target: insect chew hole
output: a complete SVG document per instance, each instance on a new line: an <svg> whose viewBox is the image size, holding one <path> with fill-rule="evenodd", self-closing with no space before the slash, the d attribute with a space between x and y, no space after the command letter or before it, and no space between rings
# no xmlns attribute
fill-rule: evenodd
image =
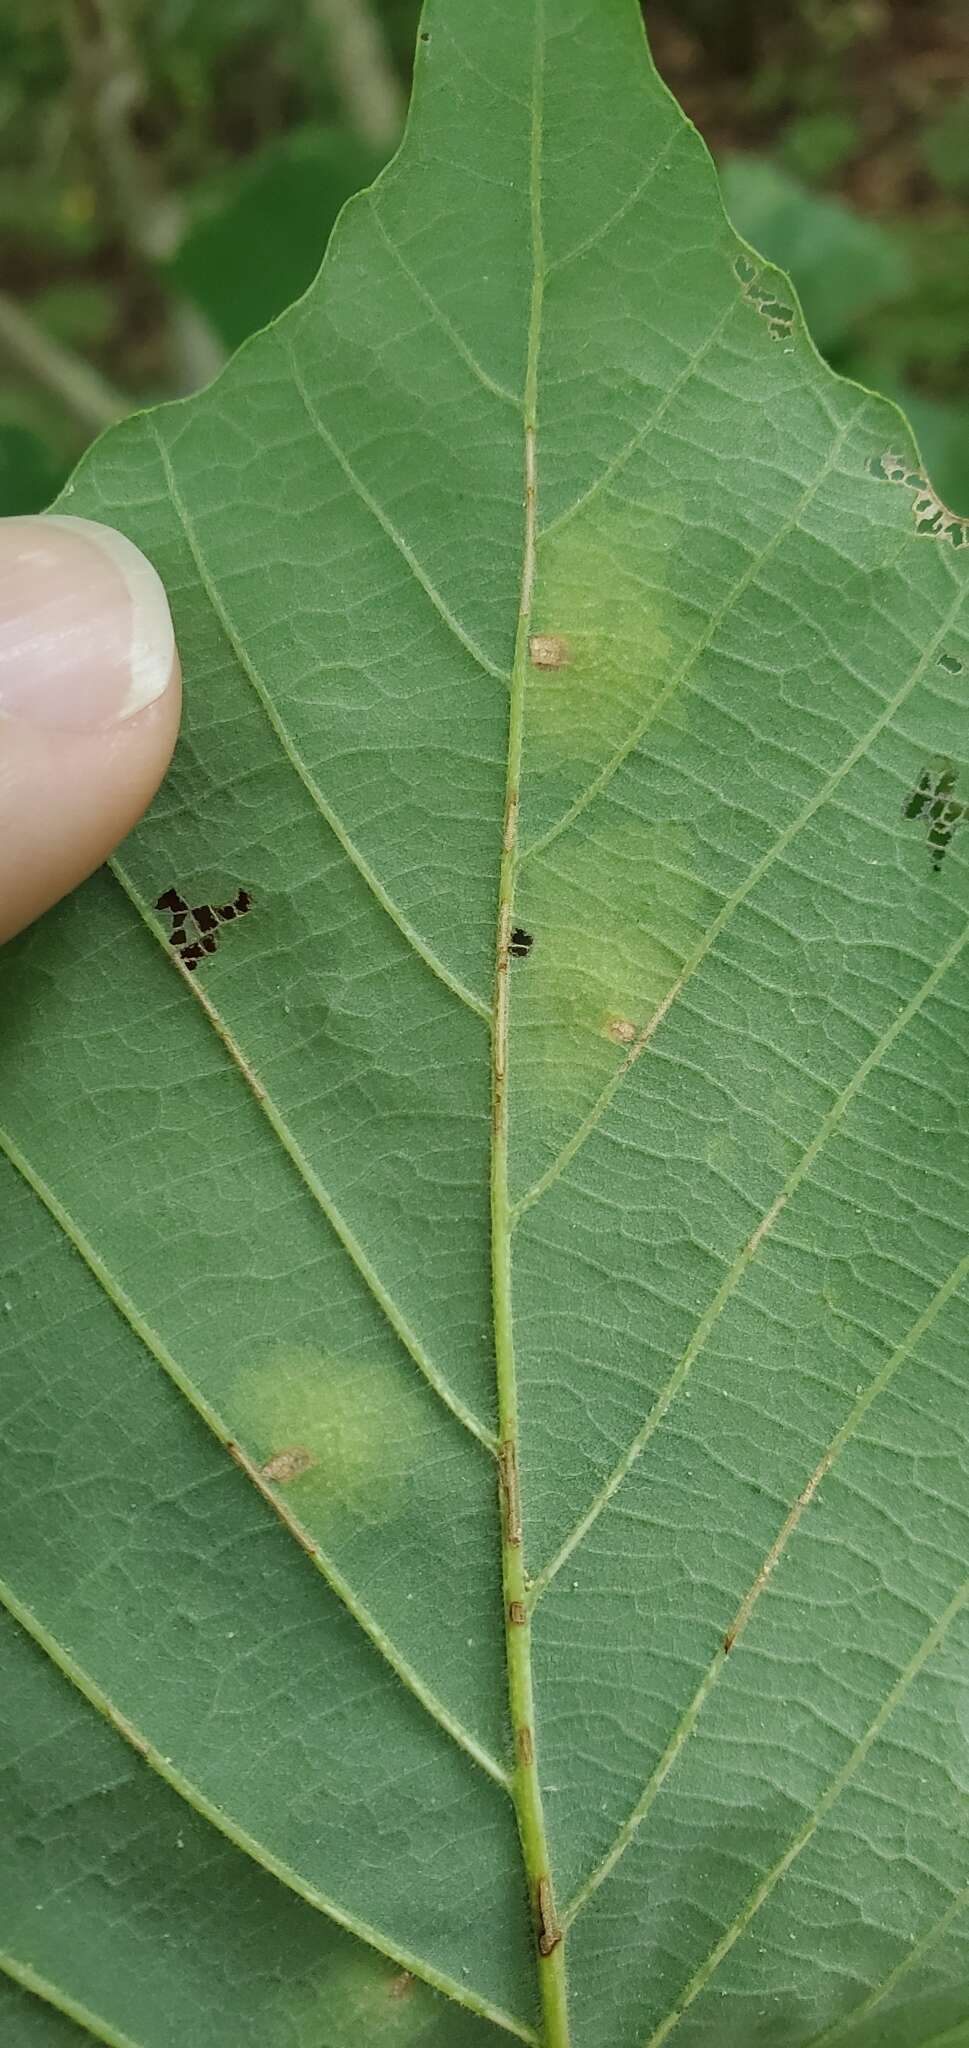
<svg viewBox="0 0 969 2048"><path fill-rule="evenodd" d="M175 949L182 964L190 972L194 972L205 956L214 954L217 949L219 927L245 914L252 905L252 893L241 887L230 902L221 905L206 903L190 905L174 886L163 892L156 900L156 909L166 912L170 918L169 945Z"/></svg>

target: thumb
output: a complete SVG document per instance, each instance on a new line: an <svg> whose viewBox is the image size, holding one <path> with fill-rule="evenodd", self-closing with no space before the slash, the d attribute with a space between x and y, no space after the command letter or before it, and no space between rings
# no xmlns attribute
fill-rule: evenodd
<svg viewBox="0 0 969 2048"><path fill-rule="evenodd" d="M180 711L180 674L167 598L154 568L130 541L104 525L59 515L0 519L0 943L42 912L98 867L143 813L162 779L173 749Z"/></svg>

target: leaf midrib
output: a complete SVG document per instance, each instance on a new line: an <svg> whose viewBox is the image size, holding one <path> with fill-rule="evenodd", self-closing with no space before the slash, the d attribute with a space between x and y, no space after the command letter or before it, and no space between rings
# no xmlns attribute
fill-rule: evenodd
<svg viewBox="0 0 969 2048"><path fill-rule="evenodd" d="M172 502L185 530L188 544L197 568L199 577L211 601L216 615L225 631L244 673L248 675L255 688L286 753L302 782L317 805L322 817L335 833L347 855L381 906L392 918L400 931L408 943L424 962L424 964L429 968L429 969L440 981L442 981L458 999L481 1018L493 1023L496 1032L499 1024L497 1024L498 1003L493 1008L470 990L456 976L453 976L443 963L440 961L387 895L363 856L354 845L338 820L332 815L321 792L310 775L308 768L306 767L306 763L303 762L301 756L299 755L299 751L276 714L262 680L253 674L244 649L237 645L224 607L221 606L221 600L218 599L218 593L213 594L214 586L210 588L205 576L200 556L194 551L189 527L182 516L182 509L175 488L170 484L170 494L171 494ZM508 2030L519 2038L536 2044L536 2048L538 2048L538 2037L532 2029L524 2029L510 2017L483 2007L473 2003L465 1988L462 1986L451 1986L450 1984L445 1983L445 1981L436 1979L420 1961L407 1957L388 1947L385 1942L374 1934L372 1930L362 1930L351 1926L351 1932L360 1933L360 1937L397 1961L405 1967L424 1977L428 1981L445 1991L445 1993L473 2011L481 2011L498 2025ZM653 2033L648 2044L646 2044L646 2048L660 2048L660 2045L673 2030L686 2006L694 1997L698 1995L700 1990L704 1989L720 1959L722 1959L722 1954L725 1954L727 1950L723 1945L730 1934L735 1941L739 1935L744 1930L744 1927L749 1923L745 1918L734 1923L735 1932L731 1929L727 1931L715 1950L710 1955L716 1959L710 1968L711 1959L709 1956L706 1963L702 1964L689 1983L680 2005L660 2023L660 2027ZM402 537L387 523L380 509L374 502L360 480L351 469L339 449L329 436L328 432L324 432L318 419L311 408L294 360L294 374L298 382L301 394L308 415L314 422L318 431L343 469L356 493L375 515L391 540L400 548ZM552 1181L565 1172L587 1135L590 1135L599 1119L609 1104L601 1097L593 1113L594 1121L590 1121L589 1119L586 1120L586 1123L583 1124L577 1134L574 1134L573 1140L569 1141L569 1147L563 1148L563 1153L559 1155L559 1160L553 1163L553 1165L558 1169L551 1174L551 1178L543 1176L543 1180L522 1199L522 1202L518 1205L518 1213L537 1199L552 1185ZM465 651L479 664L479 666L488 669L488 671L499 680L507 680L503 672L483 656L480 649L477 649L473 643L465 635L463 629L446 608L442 608L442 603L432 588L429 590L419 566L416 566L409 553L405 552L403 549L405 559L418 580L429 596L447 626L465 649ZM411 278L412 283L414 283L439 321L442 323L481 382L494 391L495 395L517 405L516 395L503 390L491 382L461 342L460 338L447 322L445 317L426 293L423 292L423 288L420 285L420 281L414 277L390 242L382 223L378 220L379 230L398 261ZM867 1743L869 1748L872 1742L875 1740L875 1732L882 1727L902 1695L898 1688L903 1685L903 1681L907 1687L918 1673L923 1664L931 1653L931 1649L924 1649L924 1645L920 1646L920 1651L916 1653L916 1659L912 1660L894 1686L861 1743ZM665 1004L661 1008L655 1019L651 1020L649 1035L651 1037L666 1016L679 995L686 981L695 970L704 956L714 944L727 919L723 912L721 914L722 921L715 920L702 943L702 951L697 956L692 956ZM862 743L857 747L844 763L836 773L838 782L843 774L847 773L866 746L870 744L878 732L895 714L904 698L917 680L920 674L923 673L930 657L926 652L916 672L909 680L904 692L890 704ZM496 1447L496 1441L491 1433L485 1430L476 1417L470 1416L466 1410L463 1414L460 1407L456 1406L450 1393L440 1395L452 1411L490 1451ZM228 1041L226 1031L219 1018L214 1025L223 1041L229 1043L229 1049L244 1075L248 1075L258 1099L265 1095L237 1048L232 1052L232 1042ZM946 1615L934 1625L925 1641L935 1647L941 1638L940 1632L956 1610L956 1602L964 1603L967 1590L964 1586L946 1611ZM518 865L521 859L527 858L532 852L539 850L549 837L556 837L563 826L563 820L541 842L535 842L534 845L519 852L516 839L512 845L511 874L512 874L512 882ZM807 821L807 819L831 793L837 782L830 779L806 812L802 812L795 822L794 830L799 830L802 823ZM529 371L534 371L534 380L532 382L532 409L537 391L537 373L538 373L538 339L540 334L540 310L539 310L538 328L533 355L533 347L532 347L532 334L529 336ZM519 708L523 702L523 692L524 692L524 681L525 681L525 654L523 653L520 662L516 652L515 668L511 674L511 691L514 699L516 676L519 684ZM771 1225L768 1222L764 1229L767 1218L772 1218L775 1213L779 1213L779 1209L777 1209L776 1205L767 1213L767 1218L763 1219L754 1234L755 1243L753 1240L748 1241L748 1247L745 1247L745 1251L752 1245L750 1256L754 1257ZM140 914L148 925L153 930L154 936L164 945L163 935L154 926L150 916L133 892L124 876L119 872L119 879L122 881L122 884L127 888ZM612 1083L612 1093L635 1059L645 1049L649 1039L645 1039L642 1045L636 1045ZM531 585L528 577L527 567L523 573L523 599L527 582L528 582L528 606L523 605L519 623L519 646L521 646L522 619L527 621L531 613ZM586 502L586 497L593 495L596 490L601 487L602 482L609 479L601 477L587 494L564 514L562 515L561 521L554 521L555 527L569 518ZM651 427L655 425L655 418L650 421L625 452L624 459L626 456L647 437L648 432L650 431ZM744 897L760 878L765 869L762 861L744 886ZM565 2043L566 2036L550 2032L542 2048L559 2048L559 2043ZM509 1260L509 1270L510 1270L510 1241L513 1221L516 1219L508 1213L506 1239L502 1254L507 1250ZM339 1911L334 1909L329 1904L324 1904L323 1909L341 1925L352 1926L345 1918L341 1918ZM119 2048L134 2048L134 2044L129 2044L122 2037L113 2034L103 2034L101 2037L112 2042L118 2041ZM773 1876L773 1883L779 1882L791 1858L782 1859L781 1864L775 1866L776 1875ZM639 742L642 734L634 735L624 746L623 754L621 758L624 758ZM534 312L534 294L539 291L539 309L540 309L539 265L534 266L534 276L533 276L533 312ZM769 851L769 856L765 857L768 864L784 849L781 841ZM692 662L698 659L707 643L706 639L694 650L688 660ZM514 751L512 742L511 742L511 731L509 736L509 788L512 782L512 757ZM182 975L186 985L193 988L193 993L200 998L204 992L186 976ZM845 1770L847 1767L843 1767L842 1772L831 1782L838 1785L841 1790L846 1782ZM738 907L739 901L743 900L740 896L737 900L731 899L730 906L724 906L724 911L730 914ZM117 1718L116 1723L129 1740L133 1739L131 1729L122 1727L121 1718ZM951 626L951 614L940 634L936 638L936 646ZM542 11L543 0L536 0L536 31ZM238 1839L231 1833L231 1829L229 1827L224 1827L221 1819L215 1818L215 1825L222 1827L223 1832L229 1833L231 1839ZM824 1807L819 1807L814 1821L814 1826L818 1824L823 1812L828 1810ZM257 1849L248 1852L255 1854L256 1860L264 1862L268 1860ZM526 547L524 548L527 559L529 548L528 539L528 517L526 515ZM517 824L517 771L515 776L515 819ZM494 1760L490 1760L490 1765L492 1766L492 1776L501 1772L501 1767L494 1765ZM532 576L534 575L534 526L532 531ZM853 1754L858 1756L858 1763L863 1761L863 1756L858 1754L863 1746L860 1744L856 1746L856 1751ZM799 1169L801 1177L808 1169L803 1159ZM519 765L520 765L521 739L520 729L518 735L518 756L519 756ZM581 249L574 251L566 259L560 259L560 261L572 260L572 257L576 254L582 253ZM167 451L159 440L159 446L167 463ZM934 970L935 979L944 970L941 963L937 970ZM578 808L584 808L586 802L592 798L587 794ZM525 403L526 416L530 405L527 390ZM498 945L499 945L499 954L501 949L501 928L499 923ZM960 935L959 948L964 944L966 934ZM900 1969L904 1970L908 1966L908 1958L905 1960ZM866 1073L872 1060L862 1065ZM845 1096L839 1098L839 1102L847 1106ZM352 1258L354 1255L346 1244L344 1247ZM514 709L511 710L510 726L514 720ZM189 1793L190 1803L199 1804ZM245 1846L245 1838L238 1836L241 1845ZM527 647L527 623L525 628L525 646ZM861 1083L856 1074L854 1080L859 1087ZM533 123L535 118L535 103L533 99ZM419 1360L416 1361L423 1372L424 1367ZM827 2035L819 2037L820 2041L827 2040ZM289 1883L289 1877L283 1876L283 1881ZM708 337L708 346L715 336ZM840 1794L833 1794L830 1803ZM568 1918L574 1917L570 1911L566 1915ZM137 1748L142 1746L141 1741L136 1742ZM436 1392L441 1393L441 1388L436 1386ZM301 1173L304 1169L296 1162ZM203 1000L203 1009L206 1009L206 1001ZM945 1283L951 1293L950 1283ZM502 1774L507 1784L507 1774ZM704 1343L708 1334L707 1330L704 1335ZM687 367L687 375L693 365ZM3 1966L3 1959L0 1958L0 1967ZM294 1889L300 1889L298 1884L293 1886ZM304 1891L304 1896L312 1896ZM947 1913L951 1912L953 1908L948 1908ZM89 1691L88 1696L93 1697L93 1694ZM784 841L783 844L789 843L789 839ZM526 435L527 435L527 417L526 417ZM216 1020L219 1013L214 1013ZM533 202L534 202L534 185L533 185ZM550 525L548 531L554 530ZM266 1866L272 1868L271 1862ZM433 1378L430 1384L435 1385ZM62 1665L63 1669L67 1669L66 1665ZM487 1761L485 1767L489 1767L489 1763ZM281 1875L281 1871L277 1871L277 1875ZM835 1113L829 1112L829 1117ZM568 1158L564 1156L567 1150ZM897 1360L898 1354L893 1355ZM187 1398L192 1399L191 1393ZM910 1013L913 1006L909 1006ZM947 2038L947 2037L940 2037L940 2040ZM867 1754L867 1749L864 1750L864 1754ZM214 1011L214 1006L211 1006L212 1011ZM204 1806L199 1809L204 1811ZM791 832L791 837L793 837L793 830ZM30 1622L24 1624L30 1626ZM764 1897L768 1895L766 1892L764 1893ZM507 1164L507 1154L506 1154L506 1164ZM75 1238L75 1244L77 1244L77 1240ZM499 1782L501 1782L501 1777L499 1777ZM847 428L845 428L845 433L847 432ZM571 818L571 813L569 814L569 818ZM507 986L507 977L506 977L506 986ZM193 1405L198 1405L197 1403L193 1403ZM410 1345L408 1345L408 1349L410 1349ZM517 1420L516 1420L516 1428L517 1428Z"/></svg>
<svg viewBox="0 0 969 2048"><path fill-rule="evenodd" d="M525 1561L525 1534L518 1486L520 1433L513 1294L509 1103L511 940L519 856L520 791L531 622L536 577L539 491L538 407L545 278L542 173L545 42L544 0L534 0L529 190L531 286L522 426L524 502L521 579L508 719L505 797L500 850L495 945L494 1014L492 1033L491 1244L493 1327L499 1425L500 1508L503 1614L509 1716L515 1761L512 1785L532 1930L542 2022L543 2048L568 2048L571 2041L563 1930L557 1920L554 1881L542 1791Z"/></svg>

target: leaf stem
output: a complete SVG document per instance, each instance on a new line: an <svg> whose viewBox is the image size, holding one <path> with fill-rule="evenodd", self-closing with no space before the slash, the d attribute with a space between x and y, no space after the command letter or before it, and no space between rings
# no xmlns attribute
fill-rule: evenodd
<svg viewBox="0 0 969 2048"><path fill-rule="evenodd" d="M180 198L166 189L157 164L146 151L138 134L138 116L149 98L149 88L125 0L60 0L63 34L73 75L78 127L87 136L94 174L108 218L112 218L135 275L160 297L170 378L177 392L188 393L213 380L226 359L219 339L201 310L178 294L164 289L164 267L178 245L185 227L185 209Z"/></svg>
<svg viewBox="0 0 969 2048"><path fill-rule="evenodd" d="M509 1188L508 1046L510 945L518 856L518 816L529 636L535 578L538 486L537 471L537 398L544 276L541 195L543 0L536 0L531 159L531 215L533 278L524 403L524 529L522 578L509 709L506 791L499 878L492 1054L492 1160L491 1183L492 1275L499 1429L499 1472L502 1568L508 1697L515 1752L512 1787L535 1934L544 2048L570 2048L563 1933L556 1911L537 1755L531 1649L519 1480L519 1431L511 1266L512 1207Z"/></svg>
<svg viewBox="0 0 969 2048"><path fill-rule="evenodd" d="M47 334L34 317L7 295L0 291L0 354L57 399L87 435L96 435L125 416L135 403L113 388L97 371Z"/></svg>
<svg viewBox="0 0 969 2048"><path fill-rule="evenodd" d="M327 40L334 77L350 119L361 138L376 149L389 151L395 147L404 124L405 98L386 45L382 25L369 0L310 0L310 16L321 25Z"/></svg>

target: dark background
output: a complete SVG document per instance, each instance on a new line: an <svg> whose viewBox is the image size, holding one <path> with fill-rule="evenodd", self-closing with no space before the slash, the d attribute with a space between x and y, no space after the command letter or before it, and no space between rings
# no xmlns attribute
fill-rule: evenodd
<svg viewBox="0 0 969 2048"><path fill-rule="evenodd" d="M192 389L213 374L224 354L292 299L314 275L337 208L390 154L403 116L419 0L144 0L0 0L0 514L42 508L97 430L136 404ZM646 15L659 68L717 156L732 217L752 242L792 272L818 345L837 367L899 398L911 415L935 486L955 509L969 513L969 6L954 0L653 0Z"/></svg>

